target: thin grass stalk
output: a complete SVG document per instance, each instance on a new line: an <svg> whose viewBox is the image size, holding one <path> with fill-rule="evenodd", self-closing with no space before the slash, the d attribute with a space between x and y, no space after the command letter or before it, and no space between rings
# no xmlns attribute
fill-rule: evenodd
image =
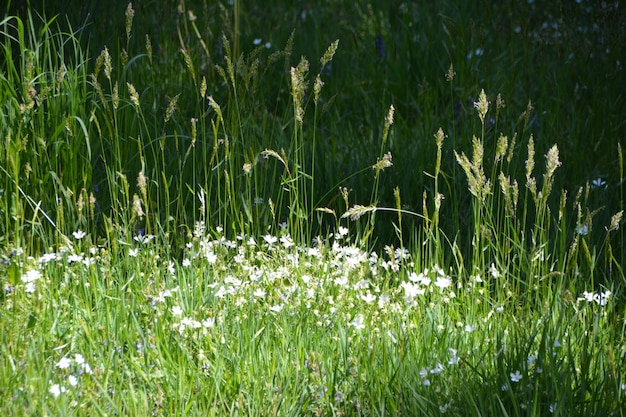
<svg viewBox="0 0 626 417"><path fill-rule="evenodd" d="M393 125L395 109L393 103L389 108L388 113L385 119L382 132L380 149L377 161L372 167L374 171L374 182L370 197L370 206L375 207L378 203L378 196L380 180L380 173L386 168L392 166L392 156L391 152L385 153L387 139L392 125ZM370 237L374 231L376 220L375 218L376 210L372 210L360 239L367 247Z"/></svg>
<svg viewBox="0 0 626 417"><path fill-rule="evenodd" d="M42 28L37 29L37 23L29 9L26 26L18 17L7 17L0 25L6 37L2 46L7 66L7 71L2 83L3 93L13 90L8 105L7 133L5 137L7 154L3 159L8 162L7 191L13 188L12 176L15 181L15 190L10 194L16 198L22 193L38 202L36 208L37 216L49 212L53 219L57 217L56 211L64 209L58 203L64 204L69 211L56 223L66 234L68 228L75 228L78 224L78 216L74 207L75 197L57 201L49 191L54 185L53 175L58 177L57 184L61 184L71 194L85 187L91 176L90 168L91 150L89 143L89 130L86 125L86 110L83 99L86 90L85 57L76 38L72 34L53 30L54 19L44 22ZM20 219L30 215L20 206L7 201L7 213L21 212ZM13 58L13 43L17 43L21 58L18 69ZM24 224L15 223L16 235L20 241L24 235ZM30 239L45 235L41 232L35 232L32 228L35 224L32 217ZM22 117L12 117L17 107ZM20 120L14 128L11 120ZM23 185L18 178L25 178ZM27 181L37 177L38 181ZM46 240L54 241L50 235ZM7 225L13 223L7 218Z"/></svg>
<svg viewBox="0 0 626 417"><path fill-rule="evenodd" d="M439 178L441 171L442 152L443 142L446 136L441 127L435 135L435 142L437 147L437 151L435 165L435 169L433 177L434 181L434 193L433 197L434 201L434 208L432 217L432 221L429 226L430 231L429 232L434 239L435 247L435 253L441 254L443 250L441 239L439 220L441 205L444 198L443 194L440 193L439 188ZM450 71L453 71L452 66Z"/></svg>

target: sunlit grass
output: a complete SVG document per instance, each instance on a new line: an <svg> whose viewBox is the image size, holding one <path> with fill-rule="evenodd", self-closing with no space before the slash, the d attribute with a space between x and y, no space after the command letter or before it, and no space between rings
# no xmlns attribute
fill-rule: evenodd
<svg viewBox="0 0 626 417"><path fill-rule="evenodd" d="M540 289L543 303L521 302L505 272L495 267L471 275L435 265L421 270L408 252L392 248L380 255L361 251L341 232L314 247L293 246L287 231L269 235L259 242L244 235L234 240L206 235L204 225L198 224L180 262L171 261L150 236L139 236L126 244L127 256L113 264L109 252L82 246L81 239L74 239L74 248L47 253L37 259L12 256L3 298L3 384L4 410L12 414L35 414L47 409L60 413L145 414L349 415L399 413L436 415L444 410L455 415L508 413L512 415L544 414L548 409L571 414L619 414L619 401L624 391L620 334L614 293L606 289L574 294L555 288L552 294Z"/></svg>
<svg viewBox="0 0 626 417"><path fill-rule="evenodd" d="M171 16L126 3L112 22L117 38L91 31L87 46L84 24L78 30L59 20L40 19L34 11L0 21L2 36L0 194L0 408L6 415L512 415L623 415L626 390L624 324L623 158L617 97L622 72L615 43L602 36L616 28L582 24L609 12L583 3L577 11L537 4L427 5L400 3L387 8L364 2L264 11L237 1L220 6L170 5ZM575 67L591 59L605 73L601 86ZM575 80L574 100L562 79ZM564 76L553 65L566 55ZM596 86L610 99L597 99Z"/></svg>

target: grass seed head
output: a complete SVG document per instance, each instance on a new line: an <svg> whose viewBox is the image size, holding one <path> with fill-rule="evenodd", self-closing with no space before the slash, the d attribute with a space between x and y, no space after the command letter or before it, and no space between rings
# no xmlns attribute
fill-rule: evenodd
<svg viewBox="0 0 626 417"><path fill-rule="evenodd" d="M559 160L559 153L557 145L553 145L548 152L546 156L546 172L545 176L548 180L552 178L555 171L561 164Z"/></svg>
<svg viewBox="0 0 626 417"><path fill-rule="evenodd" d="M324 84L319 74L316 77L314 84L314 100L316 104L317 104L321 90Z"/></svg>
<svg viewBox="0 0 626 417"><path fill-rule="evenodd" d="M168 106L166 110L164 121L166 123L168 122L175 111L176 111L177 105L178 100L180 96L180 94L178 94L175 96L169 101Z"/></svg>
<svg viewBox="0 0 626 417"><path fill-rule="evenodd" d="M508 137L501 134L497 141L495 157L495 163L499 162L504 156L506 154L508 146Z"/></svg>
<svg viewBox="0 0 626 417"><path fill-rule="evenodd" d="M142 220L145 214L142 207L141 200L137 194L133 194L133 203L132 210L133 216L139 217Z"/></svg>
<svg viewBox="0 0 626 417"><path fill-rule="evenodd" d="M309 68L309 62L303 57L302 57L297 67L291 67L290 73L291 77L291 90L296 120L301 123L303 122L304 110L303 106L306 87L306 78Z"/></svg>
<svg viewBox="0 0 626 417"><path fill-rule="evenodd" d="M478 101L474 103L474 106L477 110L482 124L484 125L484 120L489 108L489 102L483 89L481 91L479 95L479 99Z"/></svg>
<svg viewBox="0 0 626 417"><path fill-rule="evenodd" d="M133 8L132 7L132 3L129 3L126 9L125 15L126 19L126 27L127 43L130 39L133 19L135 12Z"/></svg>
<svg viewBox="0 0 626 417"><path fill-rule="evenodd" d="M137 110L138 109L140 105L139 101L139 97L138 93L133 85L133 84L127 82L127 86L129 91L131 101Z"/></svg>
<svg viewBox="0 0 626 417"><path fill-rule="evenodd" d="M611 231L618 230L620 226L620 224L622 220L624 210L622 210L617 213L611 217L611 220L610 225L608 231Z"/></svg>
<svg viewBox="0 0 626 417"><path fill-rule="evenodd" d="M140 170L138 176L137 181L137 185L141 193L143 198L147 201L147 179L144 174L143 170Z"/></svg>
<svg viewBox="0 0 626 417"><path fill-rule="evenodd" d="M375 164L371 167L376 171L376 175L377 174L384 169L392 166L392 156L390 152L384 154L382 159L379 159L376 164Z"/></svg>
<svg viewBox="0 0 626 417"><path fill-rule="evenodd" d="M322 68L326 66L329 62L331 62L336 51L338 46L339 40L338 38L337 40L332 43L328 48L320 60L320 61Z"/></svg>
<svg viewBox="0 0 626 417"><path fill-rule="evenodd" d="M118 86L116 83L113 87L112 97L112 101L113 109L116 110L118 109L119 103L119 97Z"/></svg>
<svg viewBox="0 0 626 417"><path fill-rule="evenodd" d="M449 68L446 74L446 81L451 82L452 82L456 74L456 73L454 70L453 64L451 63Z"/></svg>
<svg viewBox="0 0 626 417"><path fill-rule="evenodd" d="M349 217L351 221L356 221L362 216L368 213L376 211L376 206L370 206L354 205L351 209L347 210L340 218L345 218Z"/></svg>
<svg viewBox="0 0 626 417"><path fill-rule="evenodd" d="M500 93L499 92L496 98L496 108L498 111L504 108L505 108L505 102Z"/></svg>
<svg viewBox="0 0 626 417"><path fill-rule="evenodd" d="M525 162L526 170L526 174L527 184L531 182L532 177L532 173L534 169L534 157L535 153L534 148L534 139L531 133L528 144L527 149L528 156Z"/></svg>
<svg viewBox="0 0 626 417"><path fill-rule="evenodd" d="M112 64L111 57L109 53L108 48L105 46L104 50L101 52L102 60L104 64L104 73L106 77L110 82L111 80Z"/></svg>
<svg viewBox="0 0 626 417"><path fill-rule="evenodd" d="M443 141L445 137L445 134L441 127L440 127L435 136L437 148L440 150L442 149Z"/></svg>
<svg viewBox="0 0 626 417"><path fill-rule="evenodd" d="M205 97L207 89L207 84L205 76L203 76L201 81L200 90L200 97L203 98Z"/></svg>
<svg viewBox="0 0 626 417"><path fill-rule="evenodd" d="M147 33L145 37L146 41L145 44L146 50L150 64L152 64L152 59L153 55L152 54L152 46L150 38L148 34Z"/></svg>

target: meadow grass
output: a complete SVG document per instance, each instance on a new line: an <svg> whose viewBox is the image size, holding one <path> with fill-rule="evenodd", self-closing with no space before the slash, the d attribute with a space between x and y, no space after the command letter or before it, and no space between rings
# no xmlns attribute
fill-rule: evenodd
<svg viewBox="0 0 626 417"><path fill-rule="evenodd" d="M615 5L594 6L582 0L577 9L557 2L432 4L348 2L262 7L235 1L223 4L180 2L116 4L120 9L105 13L91 2L55 18L38 16L43 8L9 5L0 26L2 38L0 196L0 338L0 410L8 415L457 415L462 416L625 415L624 255L623 70L623 12Z"/></svg>

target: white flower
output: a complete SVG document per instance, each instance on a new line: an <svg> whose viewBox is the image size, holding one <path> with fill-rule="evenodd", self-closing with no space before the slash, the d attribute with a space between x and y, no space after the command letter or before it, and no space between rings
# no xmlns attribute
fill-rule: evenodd
<svg viewBox="0 0 626 417"><path fill-rule="evenodd" d="M68 381L70 385L75 387L78 383L78 382L77 378L73 375L69 375L68 380Z"/></svg>
<svg viewBox="0 0 626 417"><path fill-rule="evenodd" d="M60 369L65 369L69 368L71 364L71 360L69 358L65 357L63 357L60 361L56 363L56 367L57 367Z"/></svg>
<svg viewBox="0 0 626 417"><path fill-rule="evenodd" d="M66 391L66 388L57 384L53 384L50 388L49 390L50 394L51 394L56 398L60 396L60 394Z"/></svg>
<svg viewBox="0 0 626 417"><path fill-rule="evenodd" d="M334 279L333 282L337 285L341 287L346 287L348 283L348 279L346 276L342 276Z"/></svg>
<svg viewBox="0 0 626 417"><path fill-rule="evenodd" d="M421 274L418 274L417 279L418 283L419 283L425 286L429 286L431 284L432 280L423 273L419 273Z"/></svg>
<svg viewBox="0 0 626 417"><path fill-rule="evenodd" d="M464 328L465 332L470 333L472 333L476 328L476 326L474 325L466 324Z"/></svg>
<svg viewBox="0 0 626 417"><path fill-rule="evenodd" d="M217 255L209 248L207 248L204 254L207 260L210 264L215 264L217 260Z"/></svg>
<svg viewBox="0 0 626 417"><path fill-rule="evenodd" d="M169 261L168 264L167 269L170 275L174 275L175 274L175 270L174 263L173 261Z"/></svg>
<svg viewBox="0 0 626 417"><path fill-rule="evenodd" d="M27 293L34 293L36 290L36 284L33 282L30 282L26 283L24 290Z"/></svg>
<svg viewBox="0 0 626 417"><path fill-rule="evenodd" d="M357 330L359 331L365 328L364 319L363 315L357 315L350 324L352 326Z"/></svg>
<svg viewBox="0 0 626 417"><path fill-rule="evenodd" d="M83 365L82 363L82 367L85 373L90 374L92 374L92 370L89 364L88 363L84 363Z"/></svg>
<svg viewBox="0 0 626 417"><path fill-rule="evenodd" d="M443 276L438 276L435 282L435 286L436 286L442 289L446 288L452 284L451 278Z"/></svg>
<svg viewBox="0 0 626 417"><path fill-rule="evenodd" d="M295 245L293 241L289 235L283 235L282 237L281 235L280 241L283 245L285 248L289 248Z"/></svg>
<svg viewBox="0 0 626 417"><path fill-rule="evenodd" d="M183 312L182 308L179 306L173 306L171 310L173 316L178 317L182 316Z"/></svg>
<svg viewBox="0 0 626 417"><path fill-rule="evenodd" d="M497 269L494 263L492 263L490 267L490 273L494 279L496 279L500 276L500 272Z"/></svg>
<svg viewBox="0 0 626 417"><path fill-rule="evenodd" d="M454 365L458 363L459 359L457 355L457 350L452 348L449 348L450 356L450 358L448 362L449 365Z"/></svg>
<svg viewBox="0 0 626 417"><path fill-rule="evenodd" d="M387 295L380 295L378 298L378 307L379 309L383 309L387 304L390 300L390 297Z"/></svg>
<svg viewBox="0 0 626 417"><path fill-rule="evenodd" d="M594 300L598 305L602 306L606 305L611 294L611 292L607 290L603 293L599 293L594 295Z"/></svg>
<svg viewBox="0 0 626 417"><path fill-rule="evenodd" d="M272 311L276 313L278 313L283 309L284 305L280 304L278 305L276 305L269 307L270 311Z"/></svg>
<svg viewBox="0 0 626 417"><path fill-rule="evenodd" d="M376 300L377 297L368 292L367 294L363 295L360 296L360 298L368 304Z"/></svg>
<svg viewBox="0 0 626 417"><path fill-rule="evenodd" d="M214 327L215 321L215 319L213 318L207 318L202 322L202 326L203 326L206 328L210 328Z"/></svg>
<svg viewBox="0 0 626 417"><path fill-rule="evenodd" d="M22 282L27 283L33 282L41 278L41 273L37 270L30 270L23 274L21 278Z"/></svg>
<svg viewBox="0 0 626 417"><path fill-rule="evenodd" d="M79 254L70 254L68 257L68 263L83 262L84 258L83 255Z"/></svg>
<svg viewBox="0 0 626 417"><path fill-rule="evenodd" d="M515 371L517 372L511 373L510 374L510 378L512 382L516 383L521 381L523 377L519 370Z"/></svg>
<svg viewBox="0 0 626 417"><path fill-rule="evenodd" d="M222 298L226 296L228 292L227 290L224 286L220 286L220 287L216 293L215 292L215 297Z"/></svg>
<svg viewBox="0 0 626 417"><path fill-rule="evenodd" d="M419 272L421 273L417 274L413 272L409 275L408 279L413 282L426 286L430 285L431 281L431 279L426 276L424 272Z"/></svg>
<svg viewBox="0 0 626 417"><path fill-rule="evenodd" d="M39 258L39 261L42 263L47 263L51 261L53 261L57 259L57 254L53 252L51 253L47 253L43 255Z"/></svg>
<svg viewBox="0 0 626 417"><path fill-rule="evenodd" d="M357 290L362 289L366 289L369 287L370 283L368 280L363 280L363 279L354 284L354 289Z"/></svg>
<svg viewBox="0 0 626 417"><path fill-rule="evenodd" d="M582 298L578 298L578 300L584 300L588 302L592 302L594 299L594 293L592 292L583 291L583 296Z"/></svg>
<svg viewBox="0 0 626 417"><path fill-rule="evenodd" d="M419 295L423 295L426 291L418 285L408 282L403 282L401 285L405 292L405 298L409 299L413 299L415 296Z"/></svg>
<svg viewBox="0 0 626 417"><path fill-rule="evenodd" d="M79 354L76 354L74 360L78 365L81 365L85 363L85 359L84 359L83 355Z"/></svg>
<svg viewBox="0 0 626 417"><path fill-rule="evenodd" d="M156 237L153 235L138 235L133 238L133 239L138 242L143 244L147 244L148 243L153 239Z"/></svg>
<svg viewBox="0 0 626 417"><path fill-rule="evenodd" d="M77 240L79 240L85 237L86 235L86 233L80 230L78 230L72 233L73 237Z"/></svg>
<svg viewBox="0 0 626 417"><path fill-rule="evenodd" d="M341 226L339 226L337 232L338 233L334 236L337 238L341 238L347 235L349 231L348 228Z"/></svg>
<svg viewBox="0 0 626 417"><path fill-rule="evenodd" d="M272 245L278 241L278 238L272 235L268 234L262 237L269 245Z"/></svg>
<svg viewBox="0 0 626 417"><path fill-rule="evenodd" d="M592 181L592 187L599 188L601 187L606 188L606 184L607 184L602 178L598 178L593 180Z"/></svg>
<svg viewBox="0 0 626 417"><path fill-rule="evenodd" d="M438 363L434 368L430 370L430 374L439 374L443 372L444 370L444 368L442 364L440 363Z"/></svg>

